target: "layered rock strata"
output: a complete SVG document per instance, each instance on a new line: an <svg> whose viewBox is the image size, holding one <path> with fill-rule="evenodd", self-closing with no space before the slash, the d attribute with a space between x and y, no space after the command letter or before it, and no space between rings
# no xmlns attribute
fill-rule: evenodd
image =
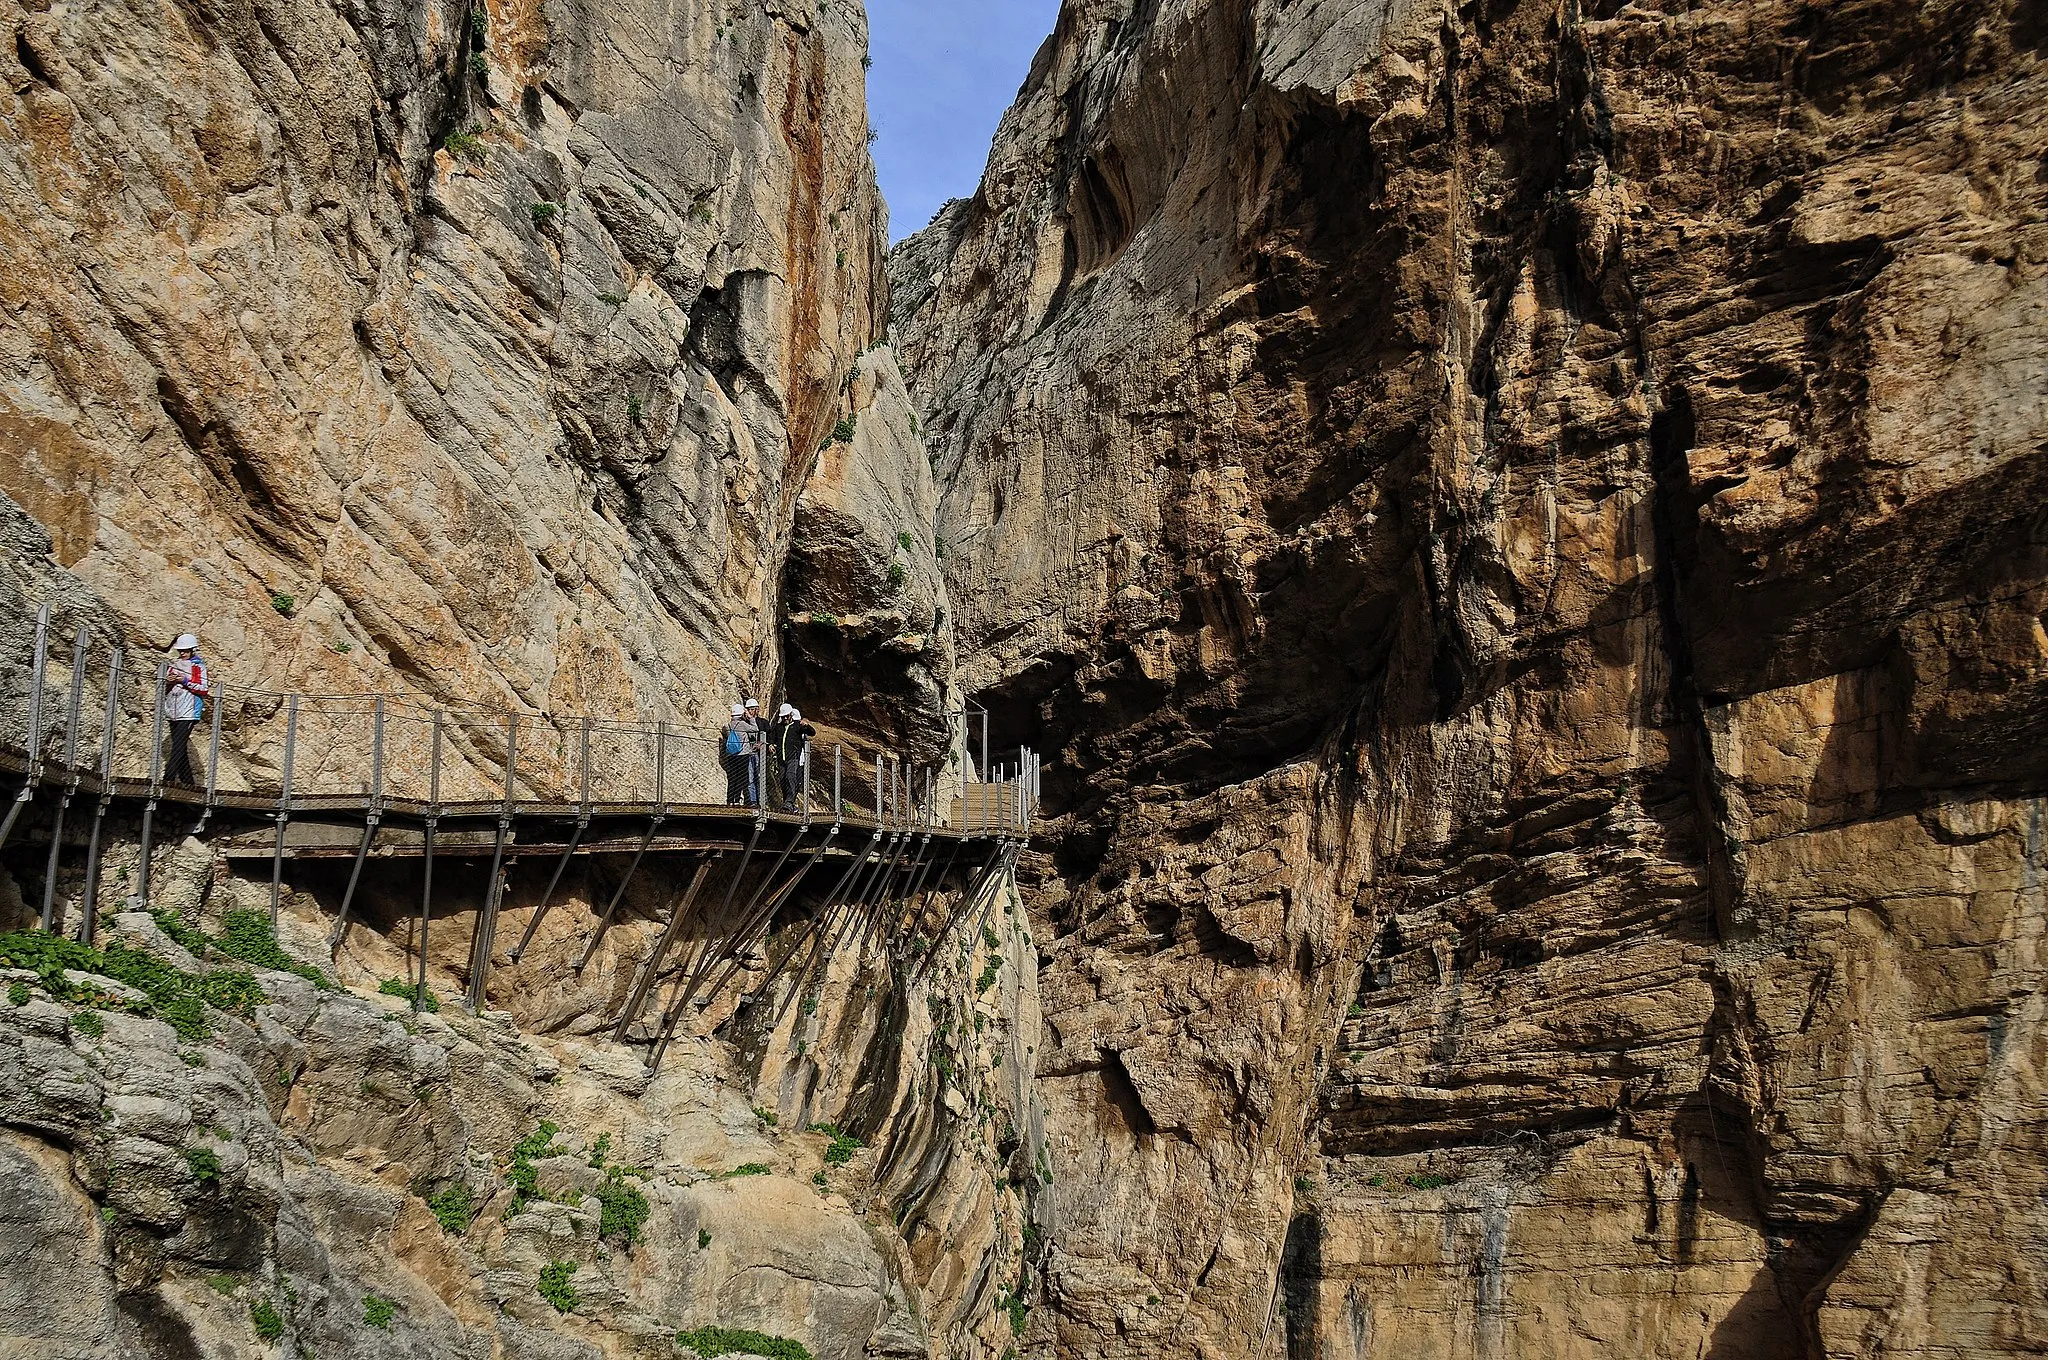
<svg viewBox="0 0 2048 1360"><path fill-rule="evenodd" d="M2042 15L2030 5L1244 3L1071 0L1002 127L981 186L892 257L897 343L938 458L963 680L1011 741L1059 752L1046 777L1057 827L1029 871L1047 1017L1038 1080L1061 1176L1033 1340L1060 1354L1115 1356L2031 1355L2048 1342L2036 1265L2048 1168L2041 1012L2048 728L2048 293Z"/></svg>
<svg viewBox="0 0 2048 1360"><path fill-rule="evenodd" d="M0 148L0 440L0 489L49 529L57 559L113 604L137 644L198 631L224 677L273 689L408 689L439 701L714 722L722 700L776 678L780 580L795 499L841 406L840 377L879 333L882 212L864 142L865 16L851 4L440 4L347 10L288 2L200 7L148 1L84 7L6 6Z"/></svg>

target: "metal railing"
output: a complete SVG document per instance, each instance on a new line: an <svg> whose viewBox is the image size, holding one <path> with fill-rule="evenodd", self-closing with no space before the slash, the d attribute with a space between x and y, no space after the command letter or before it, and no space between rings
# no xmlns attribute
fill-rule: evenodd
<svg viewBox="0 0 2048 1360"><path fill-rule="evenodd" d="M65 807L83 789L200 806L202 823L222 807L286 817L299 812L539 811L586 817L608 811L744 806L754 812L1010 837L1028 836L1036 804L1038 759L1026 749L1015 762L988 770L985 717L980 778L963 741L949 769L846 743L810 744L786 801L781 767L759 738L738 758L724 754L725 729L671 722L433 706L407 694L291 694L233 683L209 666L211 692L199 721L179 733L167 712L166 660L96 644L83 632L69 642L52 635L47 604L37 618L33 656L0 663L0 752L13 757L21 781L5 808L0 845L37 793L55 790ZM190 781L170 765L177 742L189 752Z"/></svg>

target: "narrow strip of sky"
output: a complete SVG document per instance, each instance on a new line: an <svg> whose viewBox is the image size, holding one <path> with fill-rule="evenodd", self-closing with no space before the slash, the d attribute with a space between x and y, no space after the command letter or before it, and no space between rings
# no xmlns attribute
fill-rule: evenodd
<svg viewBox="0 0 2048 1360"><path fill-rule="evenodd" d="M1060 0L867 0L873 67L868 73L869 120L879 136L873 151L881 188L889 207L891 243L922 229L947 199L970 195L978 184L996 127L1028 72L1032 58L1053 28Z"/></svg>

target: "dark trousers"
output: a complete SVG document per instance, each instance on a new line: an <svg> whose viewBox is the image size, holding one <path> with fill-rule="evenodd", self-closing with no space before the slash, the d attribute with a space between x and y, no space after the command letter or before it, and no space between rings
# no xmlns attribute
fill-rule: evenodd
<svg viewBox="0 0 2048 1360"><path fill-rule="evenodd" d="M750 774L754 757L746 754L735 756L723 756L728 785L727 792L728 805L748 805L753 803Z"/></svg>
<svg viewBox="0 0 2048 1360"><path fill-rule="evenodd" d="M787 810L798 811L805 794L805 762L799 758L784 762L780 771L783 802Z"/></svg>
<svg viewBox="0 0 2048 1360"><path fill-rule="evenodd" d="M197 720L183 720L171 719L169 723L170 734L165 778L169 783L187 788L198 788L198 783L190 757L190 740L193 730L199 725Z"/></svg>

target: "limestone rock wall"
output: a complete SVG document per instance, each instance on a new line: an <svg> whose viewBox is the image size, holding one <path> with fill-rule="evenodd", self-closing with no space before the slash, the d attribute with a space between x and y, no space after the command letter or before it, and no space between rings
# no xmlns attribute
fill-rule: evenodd
<svg viewBox="0 0 2048 1360"><path fill-rule="evenodd" d="M936 456L963 685L995 712L999 739L1045 749L1052 828L1024 869L1042 955L1046 1037L1037 1066L1058 1180L1034 1341L1060 1354L1235 1357L2021 1355L2048 1344L2037 1266L2048 1158L2040 1005L2048 735L2048 291L2042 11L2023 3L1330 5L1307 0L1070 0L1000 132L982 186L892 256L895 340Z"/></svg>
<svg viewBox="0 0 2048 1360"><path fill-rule="evenodd" d="M865 15L851 3L496 3L339 6L283 0L223 4L123 3L77 7L11 2L0 14L0 222L0 441L0 489L49 529L57 558L116 608L133 642L160 646L182 628L200 633L223 677L272 688L405 689L441 700L714 722L735 692L776 678L780 582L795 498L834 419L840 376L880 333L883 215L864 141Z"/></svg>

